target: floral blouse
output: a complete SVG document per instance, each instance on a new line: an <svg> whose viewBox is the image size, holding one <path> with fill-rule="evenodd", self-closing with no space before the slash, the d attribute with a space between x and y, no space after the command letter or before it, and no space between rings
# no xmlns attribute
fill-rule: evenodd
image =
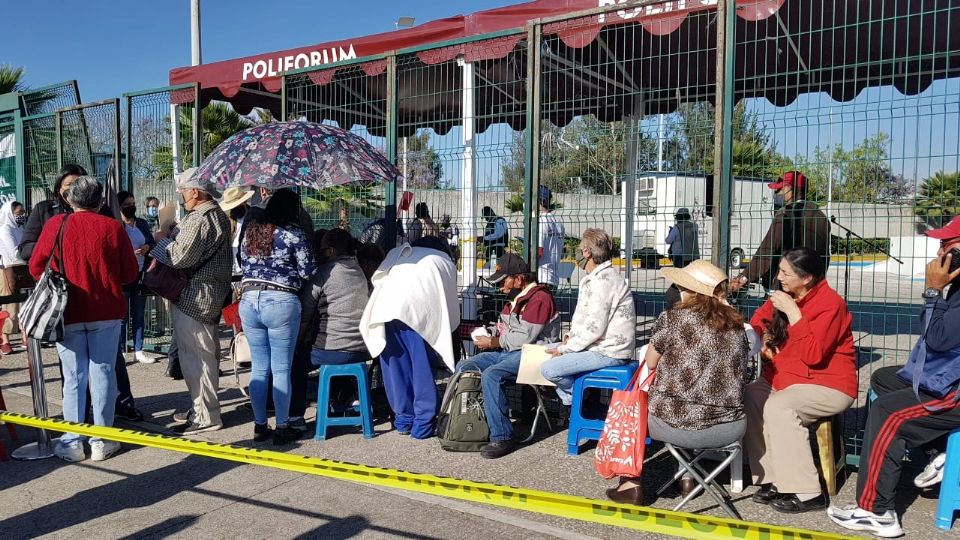
<svg viewBox="0 0 960 540"><path fill-rule="evenodd" d="M650 343L662 356L657 366L655 379L649 393L649 412L676 429L699 430L744 418L743 397L744 380L750 349L749 342L744 328L718 333L706 326L697 314L687 309L671 309L661 314L653 326Z"/></svg>
<svg viewBox="0 0 960 540"><path fill-rule="evenodd" d="M296 291L300 290L302 283L310 279L317 271L316 261L308 245L303 231L299 227L279 228L274 229L273 249L266 257L251 256L247 252L248 242L246 237L242 240L241 253L243 281L254 281L267 282Z"/></svg>

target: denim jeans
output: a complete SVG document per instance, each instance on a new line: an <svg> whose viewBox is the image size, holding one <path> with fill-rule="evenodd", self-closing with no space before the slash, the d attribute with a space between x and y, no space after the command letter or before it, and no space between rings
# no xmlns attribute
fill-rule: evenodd
<svg viewBox="0 0 960 540"><path fill-rule="evenodd" d="M484 409L490 432L490 442L510 441L513 436L513 427L509 419L508 400L503 386L503 382L515 382L519 371L521 356L521 350L506 352L496 352L492 351L480 353L457 367L457 372L474 371L480 371L484 403Z"/></svg>
<svg viewBox="0 0 960 540"><path fill-rule="evenodd" d="M602 368L626 364L629 360L611 358L594 351L582 351L563 354L545 362L541 366L541 374L556 385L557 394L563 404L569 406L572 402L572 390L576 377L580 374L597 370Z"/></svg>
<svg viewBox="0 0 960 540"><path fill-rule="evenodd" d="M126 350L125 346L128 337L127 330L127 323L131 324L134 344L134 351L142 351L144 339L144 329L146 297L135 290L124 294L128 298L129 310L129 314L128 318L123 320L123 325L121 335L122 350Z"/></svg>
<svg viewBox="0 0 960 540"><path fill-rule="evenodd" d="M113 426L117 388L115 369L115 364L121 320L107 320L94 322L69 324L65 326L64 340L57 344L63 375L63 416L66 421L83 422L87 397L86 392L88 385L90 390L94 425ZM80 440L80 436L72 433L65 433L59 438L63 444L70 444Z"/></svg>
<svg viewBox="0 0 960 540"><path fill-rule="evenodd" d="M279 291L247 291L243 295L239 308L242 325L248 341L252 358L251 376L249 390L256 424L267 423L266 407L267 401L268 373L272 374L276 426L287 424L291 395L291 368L299 330L301 307L299 299L295 294Z"/></svg>

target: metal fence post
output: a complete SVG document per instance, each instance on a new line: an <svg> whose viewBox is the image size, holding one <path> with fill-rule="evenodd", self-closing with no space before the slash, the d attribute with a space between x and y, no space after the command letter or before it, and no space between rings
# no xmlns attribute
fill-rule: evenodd
<svg viewBox="0 0 960 540"><path fill-rule="evenodd" d="M30 337L26 338L26 348L31 384L34 412L35 416L44 418L48 416L43 370L41 346L39 340ZM39 429L39 438L37 442L27 444L12 452L11 457L16 460L29 461L49 458L54 455L49 435L44 429Z"/></svg>
<svg viewBox="0 0 960 540"><path fill-rule="evenodd" d="M386 150L387 159L395 165L397 161L398 115L397 70L397 55L391 54L387 59L386 75L387 81L385 102ZM384 233L386 237L386 245L391 248L396 246L397 230L396 226L397 212L396 180L395 179L384 185Z"/></svg>
<svg viewBox="0 0 960 540"><path fill-rule="evenodd" d="M527 41L528 62L526 87L527 93L527 109L525 163L524 231L526 256L532 271L537 272L538 265L539 213L538 195L540 184L541 105L542 101L541 88L542 77L541 68L541 52L542 24L537 20L528 26Z"/></svg>
<svg viewBox="0 0 960 540"><path fill-rule="evenodd" d="M734 0L721 0L718 5L718 19L724 23L717 26L717 60L715 94L715 115L714 178L713 203L714 208L712 246L712 263L723 269L729 269L730 233L730 224L733 187L732 168L732 147L733 143L732 122L734 103L734 55L736 8Z"/></svg>

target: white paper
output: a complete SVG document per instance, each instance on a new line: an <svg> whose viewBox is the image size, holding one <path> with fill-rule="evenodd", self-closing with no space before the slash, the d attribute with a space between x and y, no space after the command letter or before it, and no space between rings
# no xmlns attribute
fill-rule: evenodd
<svg viewBox="0 0 960 540"><path fill-rule="evenodd" d="M471 336L472 340L476 341L480 337L489 337L490 333L486 327L481 326L476 328L471 332Z"/></svg>
<svg viewBox="0 0 960 540"><path fill-rule="evenodd" d="M547 348L541 345L525 344L522 348L520 365L517 380L517 384L530 384L546 386L555 386L555 384L543 377L540 371L541 365L546 361L554 357L547 352Z"/></svg>

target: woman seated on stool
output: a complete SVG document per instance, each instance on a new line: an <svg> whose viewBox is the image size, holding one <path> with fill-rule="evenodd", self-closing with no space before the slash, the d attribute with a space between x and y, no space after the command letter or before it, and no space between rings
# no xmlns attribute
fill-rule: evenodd
<svg viewBox="0 0 960 540"><path fill-rule="evenodd" d="M762 356L764 360L762 377L746 387L748 428L745 441L754 483L761 487L752 497L758 504L769 504L776 510L789 514L827 508L828 500L822 489L810 447L808 426L820 419L838 414L850 407L858 392L851 316L844 301L826 282L824 262L820 255L808 248L801 247L786 252L779 264L778 280L782 290L772 292L769 299L754 314L751 324L763 340Z"/></svg>
<svg viewBox="0 0 960 540"><path fill-rule="evenodd" d="M666 279L681 290L681 302L659 316L653 327L645 358L647 365L658 372L650 389L648 427L649 437L684 448L720 448L740 440L746 429L743 401L744 376L750 350L742 315L727 303L727 277L723 271L704 260L697 260L682 268L665 268L660 271ZM644 501L639 478L621 478L621 486L607 490L606 495L616 502L639 505ZM693 479L685 476L681 481L681 489L686 496L695 486Z"/></svg>

